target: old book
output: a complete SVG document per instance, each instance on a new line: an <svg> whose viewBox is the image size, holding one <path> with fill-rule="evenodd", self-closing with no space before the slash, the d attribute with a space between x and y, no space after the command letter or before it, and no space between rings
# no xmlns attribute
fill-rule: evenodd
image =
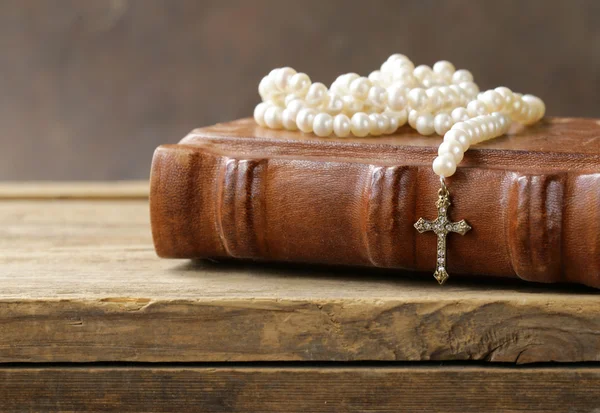
<svg viewBox="0 0 600 413"><path fill-rule="evenodd" d="M194 130L178 144L161 146L156 150L152 166L150 203L153 238L158 256L169 258L226 258L364 266L424 271L434 271L436 260L436 236L431 232L420 234L412 227L419 217L435 218L439 181L430 166L442 138L421 136L407 127L390 136L373 138L323 138L297 132L267 130L256 125L251 118ZM467 235L449 234L447 271L452 275L465 274L477 276L514 277L537 282L576 282L600 288L600 121L591 119L549 118L532 127L514 126L509 135L474 146L466 154L456 174L448 180L452 196L451 220L466 219L473 228Z"/></svg>

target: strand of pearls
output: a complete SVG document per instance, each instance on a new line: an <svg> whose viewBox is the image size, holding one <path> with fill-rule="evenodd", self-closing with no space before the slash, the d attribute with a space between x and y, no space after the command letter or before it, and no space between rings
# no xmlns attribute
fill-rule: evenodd
<svg viewBox="0 0 600 413"><path fill-rule="evenodd" d="M366 78L354 73L342 74L327 88L324 84L317 82L312 83L308 75L287 67L275 69L262 79L258 88L262 101L254 109L254 118L260 126L276 129L298 130L324 137L332 135L346 137L352 134L357 137L376 136L393 133L407 123L421 134L426 136L434 133L445 136L432 166L435 173L442 177L453 176L457 166L470 146L505 134L513 121L528 125L536 122L544 116L545 106L542 100L532 95L522 95L502 86L481 93L470 72L464 69L457 70L449 61L439 61L431 67L424 65L416 66L403 54L394 54L383 63L380 69L372 72Z"/></svg>

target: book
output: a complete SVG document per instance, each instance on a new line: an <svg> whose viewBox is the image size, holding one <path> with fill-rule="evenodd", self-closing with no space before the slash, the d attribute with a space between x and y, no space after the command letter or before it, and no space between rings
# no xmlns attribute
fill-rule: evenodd
<svg viewBox="0 0 600 413"><path fill-rule="evenodd" d="M159 146L155 152L152 165L150 199L152 231L157 255L167 258L229 258L249 260L346 265L433 272L436 267L436 236L431 232L421 234L412 226L421 217L435 219L439 177L430 169L442 137L424 137L405 126L390 136L363 138L320 138L312 134L261 128L250 118L194 130L177 144ZM470 147L454 175L447 179L451 194L450 220L466 220L472 228L465 236L449 233L447 244L447 269L450 275L508 277L537 282L571 282L600 288L600 119L547 118L532 127L513 125L508 135Z"/></svg>

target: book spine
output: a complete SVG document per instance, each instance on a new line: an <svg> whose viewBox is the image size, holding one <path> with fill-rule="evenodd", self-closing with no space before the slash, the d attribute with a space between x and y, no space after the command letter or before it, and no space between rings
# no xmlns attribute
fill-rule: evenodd
<svg viewBox="0 0 600 413"><path fill-rule="evenodd" d="M151 219L156 252L164 258L228 258L368 266L426 271L433 271L436 260L436 237L431 233L419 234L412 226L419 217L432 218L436 216L435 203L439 182L428 166L379 164L372 162L315 158L258 157L212 152L207 148L182 144L162 146L156 150L153 162L151 185ZM577 282L600 287L600 174L541 173L529 174L507 169L460 168L451 183L452 204L449 217L455 221L465 218L474 229L465 236L450 234L448 244L448 272L455 273L515 277L538 282Z"/></svg>

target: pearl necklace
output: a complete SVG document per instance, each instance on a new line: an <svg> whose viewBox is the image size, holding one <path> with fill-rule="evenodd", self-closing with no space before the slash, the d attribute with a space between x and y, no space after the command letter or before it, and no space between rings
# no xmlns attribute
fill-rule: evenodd
<svg viewBox="0 0 600 413"><path fill-rule="evenodd" d="M438 255L434 276L441 284L449 277L445 269L446 235L450 232L464 234L472 228L464 220L455 223L448 221L449 193L444 178L452 176L470 146L505 134L513 121L528 125L535 123L545 115L545 104L537 96L514 93L506 87L498 87L481 93L470 72L464 69L458 70L448 61L439 61L431 67L424 65L416 66L403 54L394 54L376 70L365 77L350 73L339 76L328 89L324 84L311 81L307 75L288 67L275 69L262 79L258 88L262 101L254 109L254 119L260 126L276 129L298 130L324 137L332 135L345 138L351 134L357 137L376 136L393 133L406 123L423 135L439 134L444 137L431 168L440 177L441 187L437 200L438 216L433 222L421 218L414 226L419 232L432 231L438 235Z"/></svg>

